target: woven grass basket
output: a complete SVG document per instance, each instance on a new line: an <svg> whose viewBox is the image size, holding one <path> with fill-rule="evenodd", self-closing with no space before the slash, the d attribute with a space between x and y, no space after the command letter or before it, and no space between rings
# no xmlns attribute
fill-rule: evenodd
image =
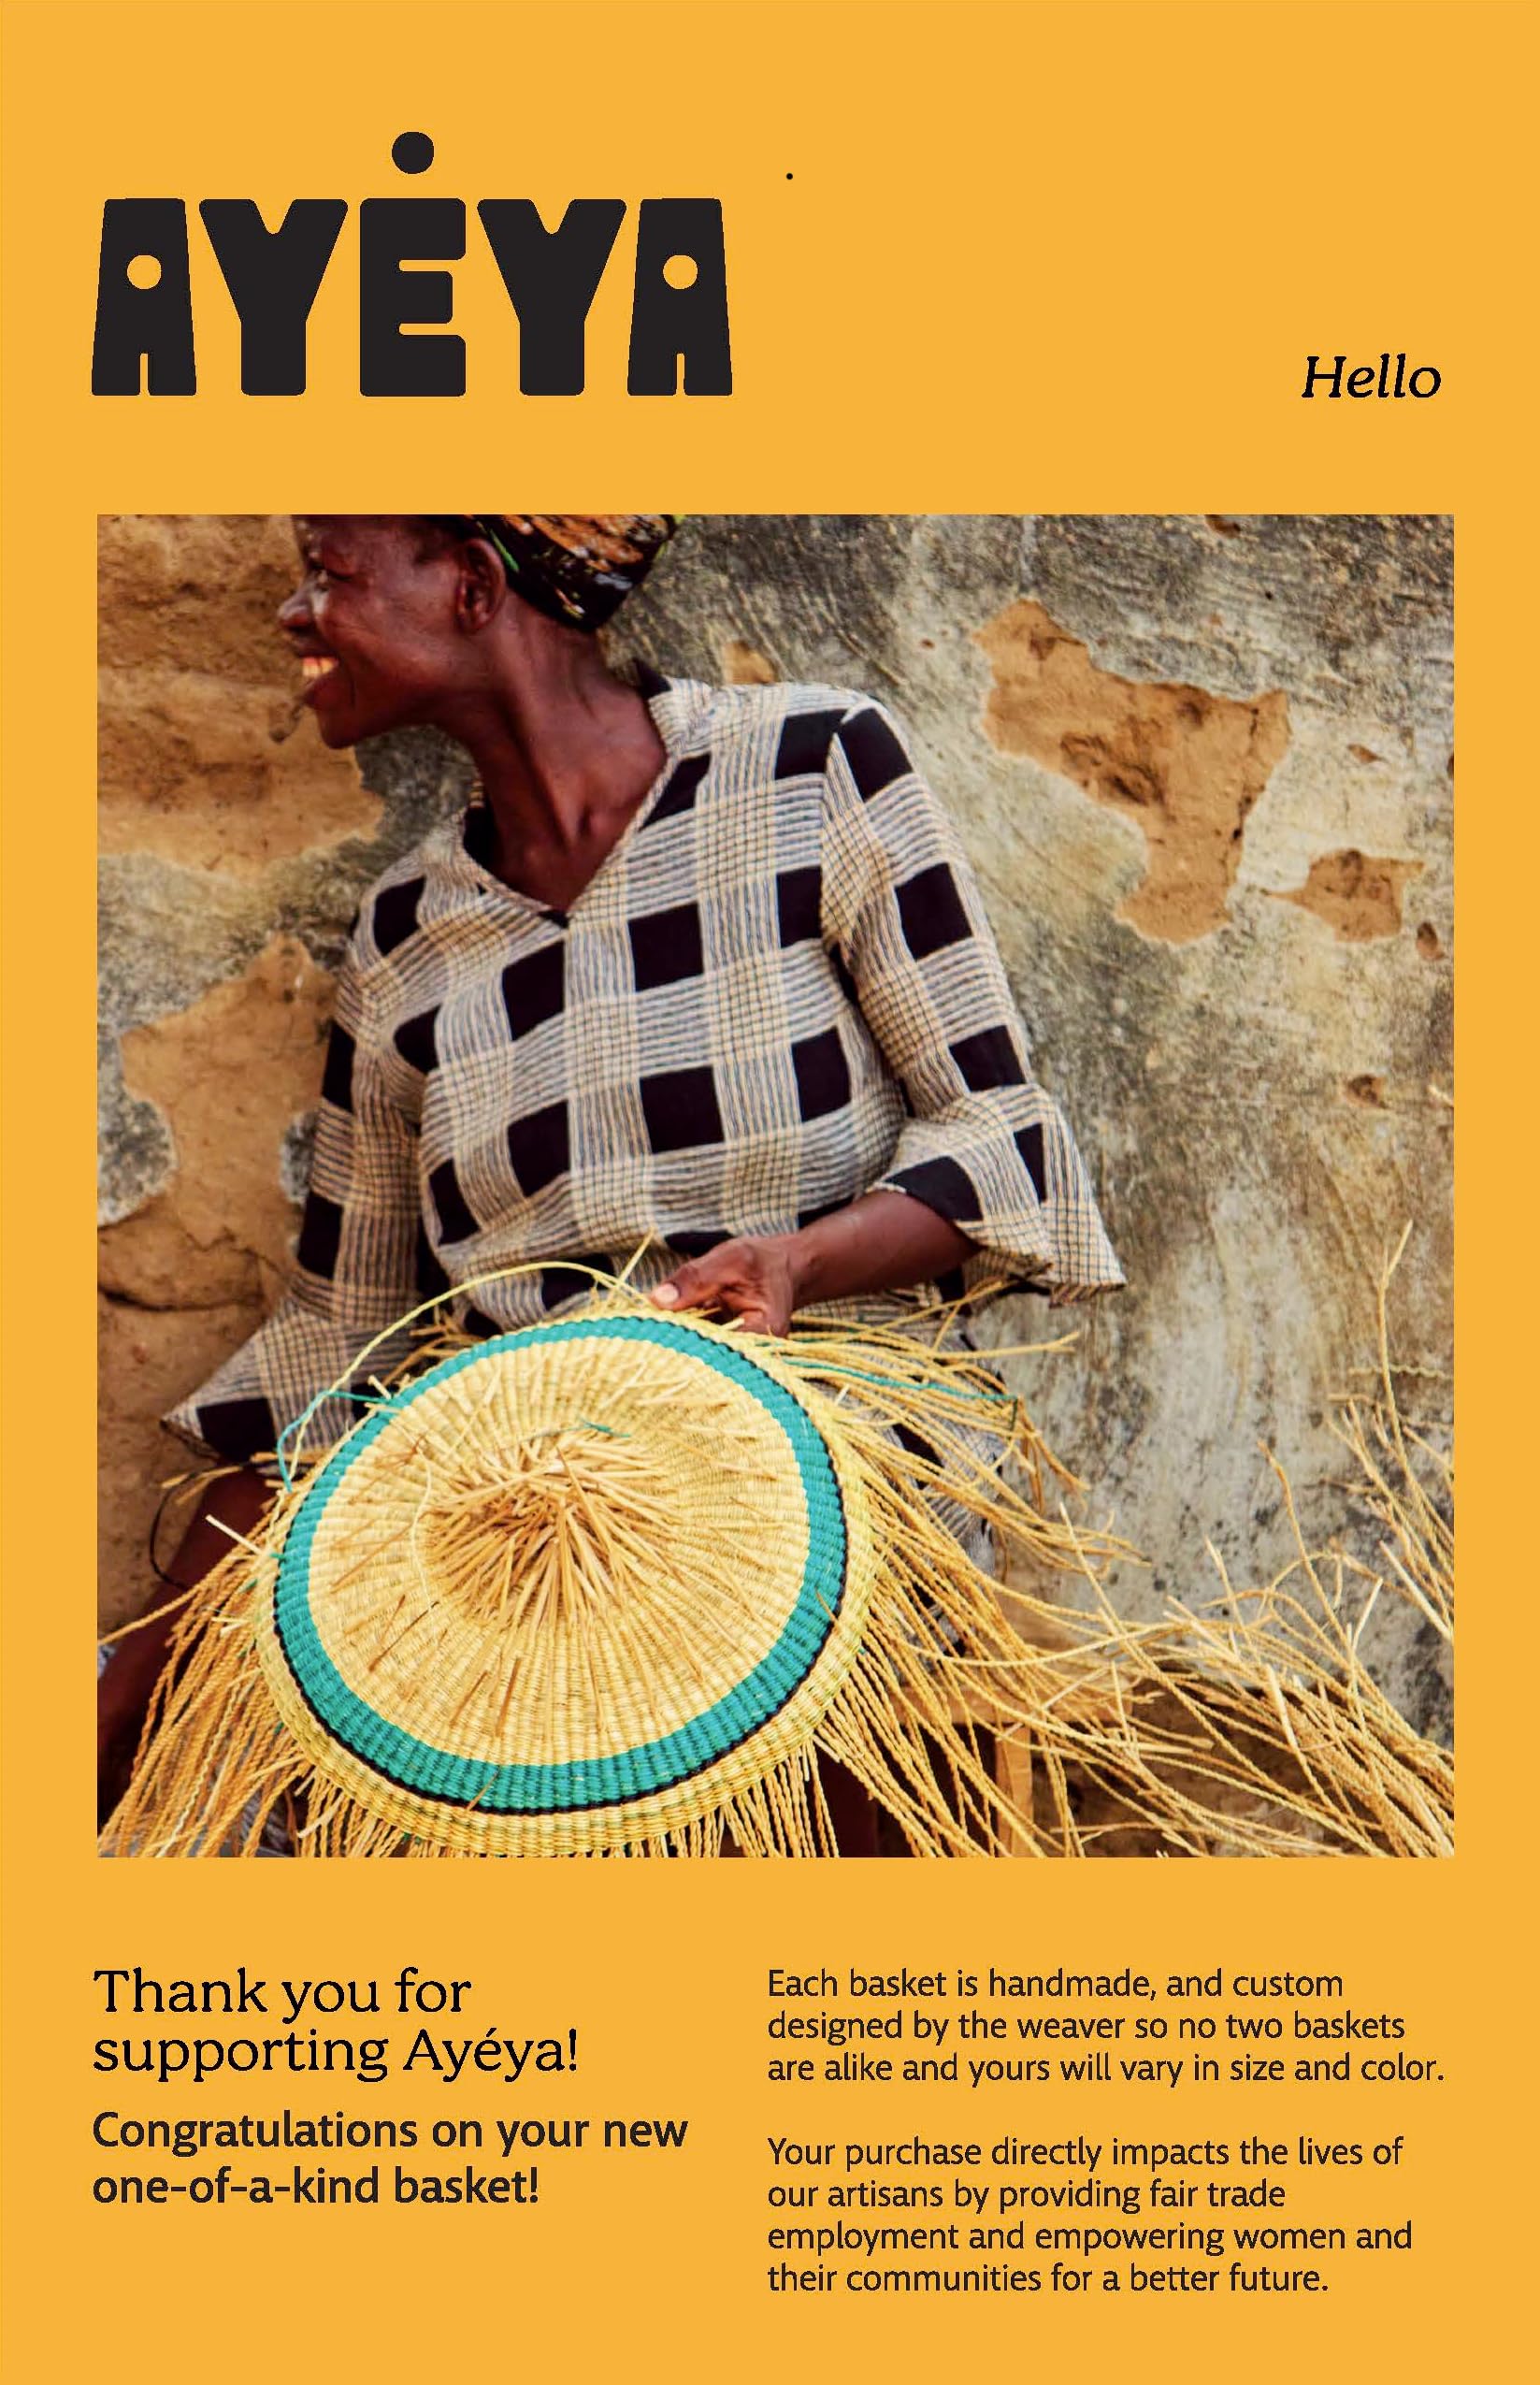
<svg viewBox="0 0 1540 2385"><path fill-rule="evenodd" d="M834 1853L817 1756L832 1756L886 1808L917 1854L1026 1853L1033 1830L981 1759L975 1722L1034 1723L1054 1700L1053 1660L1020 1638L957 1534L959 1517L1051 1564L1084 1568L1087 1543L1040 1512L1045 1453L1016 1404L975 1356L937 1347L943 1333L816 1328L778 1341L662 1311L611 1280L581 1309L551 1323L468 1346L442 1333L429 1371L374 1393L357 1424L327 1453L281 1462L285 1484L259 1538L239 1543L185 1600L172 1665L104 1851L153 1857L255 1853L270 1817L287 1812L298 1854L486 1857Z"/></svg>

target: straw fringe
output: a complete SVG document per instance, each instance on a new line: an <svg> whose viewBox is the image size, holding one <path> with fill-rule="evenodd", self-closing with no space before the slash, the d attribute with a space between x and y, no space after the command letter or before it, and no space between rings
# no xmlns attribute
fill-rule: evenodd
<svg viewBox="0 0 1540 2385"><path fill-rule="evenodd" d="M1355 1466L1340 1488L1382 1525L1378 1571L1337 1546L1308 1546L1286 1472L1267 1452L1298 1553L1273 1583L1237 1592L1211 1546L1220 1593L1202 1602L1172 1600L1157 1624L1134 1626L1115 1613L1101 1568L1087 1560L1087 1604L1104 1626L1102 1692L1115 1691L1122 1719L1116 1731L1103 1708L1108 1746L1082 1752L1077 1803L1099 1815L1094 1827L1109 1852L1286 1856L1446 1857L1454 1851L1454 1763L1449 1750L1408 1723L1368 1670L1361 1651L1366 1625L1381 1598L1403 1602L1453 1646L1453 1463L1403 1417L1386 1314L1389 1286L1407 1237L1403 1235L1377 1282L1378 1355L1371 1388L1344 1394L1333 1403L1332 1426ZM1031 1795L1032 1745L1015 1743L1017 1796ZM1088 1668L1099 1660L1083 1641L1077 1655Z"/></svg>

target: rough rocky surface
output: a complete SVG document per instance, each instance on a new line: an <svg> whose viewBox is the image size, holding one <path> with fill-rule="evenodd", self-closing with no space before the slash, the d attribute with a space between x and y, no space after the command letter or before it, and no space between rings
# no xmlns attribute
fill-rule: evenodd
<svg viewBox="0 0 1540 2385"><path fill-rule="evenodd" d="M1262 1441L1289 1467L1306 1529L1367 1540L1342 1493L1326 1404L1372 1352L1373 1284L1384 1250L1413 1224L1391 1307L1410 1406L1437 1430L1447 1427L1451 1339L1451 534L1440 518L1054 517L694 520L617 626L613 650L702 678L811 678L873 692L892 708L970 845L1044 1077L1064 1100L1097 1178L1130 1288L1087 1316L1072 1353L1010 1362L1053 1438L1151 1563L1121 1593L1137 1605L1207 1586L1211 1541L1238 1581L1272 1573L1292 1549ZM103 1613L116 1620L141 1602L153 1482L182 1462L152 1420L242 1334L274 1291L294 1225L332 970L362 888L465 790L464 757L428 736L329 757L308 721L280 744L293 677L269 625L288 581L287 526L260 518L137 519L103 525ZM1446 1716L1446 1684L1424 1636L1388 1608L1371 1643L1381 1672L1421 1717ZM1059 1321L1025 1300L991 1312L991 1338L1039 1339Z"/></svg>

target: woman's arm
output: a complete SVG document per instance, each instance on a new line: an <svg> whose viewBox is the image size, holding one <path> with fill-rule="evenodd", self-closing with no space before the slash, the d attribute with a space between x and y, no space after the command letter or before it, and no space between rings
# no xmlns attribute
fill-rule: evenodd
<svg viewBox="0 0 1540 2385"><path fill-rule="evenodd" d="M879 1190L791 1235L732 1238L682 1267L652 1294L660 1305L670 1308L698 1308L739 1318L754 1332L784 1335L796 1310L813 1303L836 1301L932 1280L960 1265L975 1247L968 1237L927 1204L902 1193Z"/></svg>
<svg viewBox="0 0 1540 2385"><path fill-rule="evenodd" d="M165 1420L175 1431L237 1467L205 1485L196 1515L171 1565L172 1583L159 1585L141 1626L119 1642L98 1684L98 1745L102 1806L108 1813L124 1786L150 1698L166 1661L179 1597L230 1551L229 1530L250 1535L266 1510L272 1486L252 1461L269 1457L283 1428L346 1372L370 1339L410 1308L417 1294L416 1244L421 1223L414 1129L390 1098L356 960L351 951L342 970L317 1116L313 1162L291 1289L269 1319ZM320 1409L309 1438L312 1449L348 1428L358 1410L340 1399ZM393 1363L394 1345L375 1361L382 1368Z"/></svg>
<svg viewBox="0 0 1540 2385"><path fill-rule="evenodd" d="M98 1683L98 1818L104 1825L126 1785L151 1695L165 1667L180 1598L231 1550L231 1533L249 1537L259 1525L272 1496L272 1485L253 1468L242 1468L216 1479L200 1496L198 1508L169 1568L169 1579L159 1585L138 1627L119 1642Z"/></svg>
<svg viewBox="0 0 1540 2385"><path fill-rule="evenodd" d="M863 1019L903 1094L906 1112L887 1163L870 1189L910 1195L946 1219L973 1245L963 1270L970 1294L1014 1282L1045 1292L1055 1303L1086 1297L1122 1282L1087 1170L1061 1110L1035 1077L1025 1032L969 860L955 828L913 764L896 727L881 707L866 700L842 720L829 750L824 783L822 924L826 947L843 960Z"/></svg>
<svg viewBox="0 0 1540 2385"><path fill-rule="evenodd" d="M1034 1078L1022 1024L958 836L911 762L895 725L880 707L863 700L842 720L826 762L820 888L822 936L904 1099L905 1117L882 1175L862 1198L799 1232L726 1243L676 1272L659 1291L664 1306L715 1307L762 1330L783 1331L798 1307L925 1283L963 1266L971 1292L1017 1280L1069 1300L1121 1282L1088 1178L1061 1112Z"/></svg>
<svg viewBox="0 0 1540 2385"><path fill-rule="evenodd" d="M342 966L316 1119L311 1170L289 1289L266 1322L164 1421L192 1443L238 1464L270 1457L281 1432L332 1386L344 1382L362 1351L412 1308L418 1297L418 1247L423 1222L417 1167L417 1126L392 1096L385 1040L367 996L365 974L351 949ZM335 1439L356 1419L357 1406L341 1397L319 1408L303 1438L312 1450ZM408 1337L401 1333L372 1359L372 1369L384 1375L406 1351ZM358 936L368 934L369 904Z"/></svg>

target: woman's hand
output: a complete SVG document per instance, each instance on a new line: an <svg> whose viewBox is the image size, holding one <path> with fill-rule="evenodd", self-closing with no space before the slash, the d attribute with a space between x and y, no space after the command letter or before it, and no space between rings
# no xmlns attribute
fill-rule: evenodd
<svg viewBox="0 0 1540 2385"><path fill-rule="evenodd" d="M652 1299L669 1309L697 1308L741 1319L751 1331L784 1336L795 1312L804 1305L893 1290L935 1279L963 1263L974 1247L968 1236L928 1206L903 1193L884 1191L873 1192L791 1235L732 1238L684 1265L653 1292Z"/></svg>
<svg viewBox="0 0 1540 2385"><path fill-rule="evenodd" d="M802 1295L795 1252L798 1236L735 1238L725 1241L698 1259L686 1263L651 1294L655 1303L669 1308L700 1308L715 1315L740 1319L749 1330L765 1335L784 1336Z"/></svg>

